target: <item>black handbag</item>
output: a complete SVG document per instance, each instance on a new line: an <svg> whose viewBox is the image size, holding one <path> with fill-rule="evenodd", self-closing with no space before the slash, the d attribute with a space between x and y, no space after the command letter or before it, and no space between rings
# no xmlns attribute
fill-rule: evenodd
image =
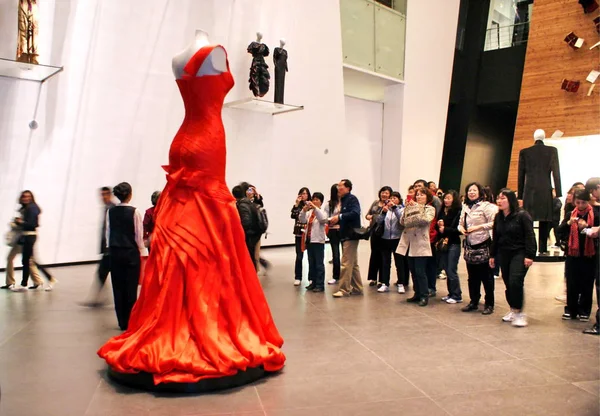
<svg viewBox="0 0 600 416"><path fill-rule="evenodd" d="M359 228L354 228L353 231L353 236L350 240L369 240L369 239L371 235L371 227L361 227Z"/></svg>
<svg viewBox="0 0 600 416"><path fill-rule="evenodd" d="M468 243L468 237L465 237L463 244L464 252L463 257L466 263L473 264L481 264L488 263L490 258L490 253L491 239L488 238L487 240L479 244L472 245ZM467 229L467 215L465 212L465 229Z"/></svg>

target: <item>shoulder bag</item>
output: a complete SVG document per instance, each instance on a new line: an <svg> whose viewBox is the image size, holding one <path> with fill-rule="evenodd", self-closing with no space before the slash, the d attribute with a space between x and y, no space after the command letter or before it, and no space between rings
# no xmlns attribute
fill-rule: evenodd
<svg viewBox="0 0 600 416"><path fill-rule="evenodd" d="M489 238L485 241L479 244L472 245L468 243L468 236L466 236L463 243L464 252L463 257L465 261L470 264L481 264L488 263L490 258L490 244L491 242ZM467 230L467 215L465 212L464 227Z"/></svg>

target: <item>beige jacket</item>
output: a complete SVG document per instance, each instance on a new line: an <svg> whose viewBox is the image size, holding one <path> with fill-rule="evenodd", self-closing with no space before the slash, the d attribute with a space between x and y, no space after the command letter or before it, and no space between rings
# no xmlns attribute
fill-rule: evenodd
<svg viewBox="0 0 600 416"><path fill-rule="evenodd" d="M432 256L429 232L431 223L434 219L436 214L435 208L429 205L425 206L417 204L415 205L408 205L405 209L400 224L405 227L398 247L396 253L406 256L413 257L428 257Z"/></svg>
<svg viewBox="0 0 600 416"><path fill-rule="evenodd" d="M475 245L480 244L491 238L494 220L498 210L498 206L487 201L483 201L474 205L470 208L465 204L463 204L458 230L464 234L466 228L475 226L482 226L481 229L468 235L466 238L467 242L471 245ZM466 217L466 227L465 226L465 215Z"/></svg>

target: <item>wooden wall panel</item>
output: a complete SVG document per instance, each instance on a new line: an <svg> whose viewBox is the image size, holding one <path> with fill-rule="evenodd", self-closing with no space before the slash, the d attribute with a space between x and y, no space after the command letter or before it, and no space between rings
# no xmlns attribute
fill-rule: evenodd
<svg viewBox="0 0 600 416"><path fill-rule="evenodd" d="M533 145L533 132L538 128L544 129L548 137L556 130L564 131L565 137L590 135L600 133L600 85L596 86L592 96L587 98L587 93L590 83L585 80L590 71L599 67L600 59L600 48L588 49L600 40L592 19L599 15L600 10L586 15L577 0L535 0L533 9L523 77L517 121L514 137L508 181L508 187L516 190L519 150ZM567 34L572 31L580 38L585 38L585 43L581 49L573 50L563 40ZM560 88L563 78L582 81L578 93L567 93ZM600 79L595 83L600 84Z"/></svg>

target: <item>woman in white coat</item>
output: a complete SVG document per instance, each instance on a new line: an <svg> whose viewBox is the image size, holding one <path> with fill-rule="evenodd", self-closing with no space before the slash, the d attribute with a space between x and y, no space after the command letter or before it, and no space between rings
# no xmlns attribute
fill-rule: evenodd
<svg viewBox="0 0 600 416"><path fill-rule="evenodd" d="M485 303L482 315L491 315L494 311L494 279L489 266L491 239L491 232L498 209L496 205L486 201L482 185L475 183L470 183L465 190L466 195L461 214L459 225L459 231L466 236L464 242L464 258L467 266L470 303L461 310L465 312L477 311L481 295L480 288L483 283L485 294Z"/></svg>
<svg viewBox="0 0 600 416"><path fill-rule="evenodd" d="M426 271L427 259L432 256L429 233L431 223L435 218L436 213L434 207L429 205L434 197L428 189L418 189L415 195L415 201L409 202L405 209L400 223L405 227L396 253L406 256L413 279L414 295L406 301L416 303L420 306L426 306L428 303L428 285Z"/></svg>

